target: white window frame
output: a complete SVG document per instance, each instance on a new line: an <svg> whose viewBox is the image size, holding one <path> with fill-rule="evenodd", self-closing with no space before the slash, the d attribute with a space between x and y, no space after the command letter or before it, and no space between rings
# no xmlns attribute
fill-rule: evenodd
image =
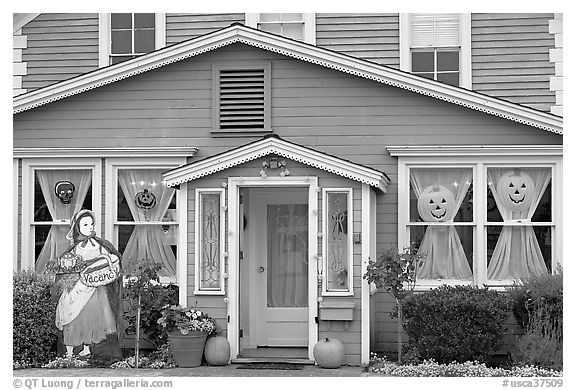
<svg viewBox="0 0 576 390"><path fill-rule="evenodd" d="M111 33L110 29L111 25L111 13L99 13L99 68L110 66L111 42ZM155 13L155 51L166 46L166 13Z"/></svg>
<svg viewBox="0 0 576 390"><path fill-rule="evenodd" d="M322 188L322 252L323 256L322 263L322 296L354 296L353 281L353 258L354 254L353 237L354 218L353 201L353 188ZM347 199L348 216L347 220L348 242L348 290L328 290L328 242L327 238L329 233L328 196L329 193L347 193Z"/></svg>
<svg viewBox="0 0 576 390"><path fill-rule="evenodd" d="M34 214L33 210L34 204L34 188L35 170L42 170L90 169L92 172L92 195L93 211L98 219L102 214L101 206L102 204L102 189L101 180L102 176L101 159L95 158L52 158L30 159L23 158L22 164L22 248L20 269L35 269L34 249L35 239L35 233L34 226L41 225L69 225L70 220L63 220L58 223L34 223L33 218ZM99 221L101 222L95 226L95 230L98 234L103 221Z"/></svg>
<svg viewBox="0 0 576 390"><path fill-rule="evenodd" d="M445 151L438 147L410 153L402 152L390 152L394 156L398 156L398 247L409 247L410 205L410 168L438 168L469 167L473 169L473 184L475 201L473 205L474 236L473 253L473 280L422 280L417 282L417 290L428 290L443 284L472 284L480 286L485 285L501 289L512 284L515 280L508 280L496 281L487 279L487 259L486 248L487 226L504 225L504 223L487 222L486 208L480 205L486 205L487 192L487 185L486 176L488 167L545 167L551 169L552 177L552 218L551 223L542 223L534 222L518 224L514 222L514 226L551 226L552 258L552 272L557 271L557 264L562 264L562 155L554 152L548 155L540 154L535 151L520 151L516 148L512 155L493 150L487 147L485 151L473 150L450 156L450 152ZM462 225L470 225L470 223L454 223Z"/></svg>
<svg viewBox="0 0 576 390"><path fill-rule="evenodd" d="M105 237L116 247L118 247L118 226L125 224L116 220L117 217L118 205L116 200L120 189L118 183L118 169L162 169L169 170L182 165L186 162L184 157L154 157L140 158L118 157L116 158L107 158L105 163L106 183L105 210ZM178 249L176 259L176 273L175 277L160 277L160 283L177 283L180 285L186 282L186 274L182 275L181 263L186 263L187 256L186 229L187 214L186 199L187 193L185 185L175 192L176 202L176 221L157 223L163 225L174 225L178 226ZM135 225L135 222L126 222L126 225Z"/></svg>
<svg viewBox="0 0 576 390"><path fill-rule="evenodd" d="M222 188L197 188L195 191L195 252L194 256L195 272L195 280L194 295L225 295L224 275L225 271L225 233L226 229L225 208L225 190ZM220 198L220 224L219 228L220 234L220 252L219 256L220 260L220 266L219 275L220 287L217 289L202 289L200 285L201 283L201 230L202 232L201 219L202 214L201 205L201 196L204 194L219 194Z"/></svg>
<svg viewBox="0 0 576 390"><path fill-rule="evenodd" d="M316 45L316 13L303 13L304 31L304 42L309 44ZM258 25L260 17L260 13L245 13L245 25L256 29Z"/></svg>
<svg viewBox="0 0 576 390"><path fill-rule="evenodd" d="M460 64L459 68L460 72L460 81L459 86L468 89L472 89L471 45L471 13L460 13ZM406 13L399 13L399 31L400 37L399 41L400 59L400 69L407 72L412 72L410 36L410 14Z"/></svg>

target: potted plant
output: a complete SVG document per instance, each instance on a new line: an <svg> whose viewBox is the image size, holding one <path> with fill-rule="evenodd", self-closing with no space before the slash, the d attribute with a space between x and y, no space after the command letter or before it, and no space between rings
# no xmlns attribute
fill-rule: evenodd
<svg viewBox="0 0 576 390"><path fill-rule="evenodd" d="M167 305L163 307L158 323L168 335L168 340L171 347L174 358L179 367L197 367L201 365L204 348L207 337L216 333L217 328L214 319L205 313L194 308L183 307L180 305Z"/></svg>

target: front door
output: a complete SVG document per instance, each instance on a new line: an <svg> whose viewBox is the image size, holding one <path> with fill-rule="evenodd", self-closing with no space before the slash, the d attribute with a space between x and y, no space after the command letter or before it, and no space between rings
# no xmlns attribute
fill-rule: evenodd
<svg viewBox="0 0 576 390"><path fill-rule="evenodd" d="M258 189L255 194L253 208L255 219L255 252L253 269L256 293L253 297L257 315L256 322L256 346L308 346L308 188L277 188L275 189Z"/></svg>

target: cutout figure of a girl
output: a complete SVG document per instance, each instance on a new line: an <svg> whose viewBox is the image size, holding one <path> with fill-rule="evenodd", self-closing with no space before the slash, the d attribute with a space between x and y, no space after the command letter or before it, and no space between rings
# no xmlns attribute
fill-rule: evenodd
<svg viewBox="0 0 576 390"><path fill-rule="evenodd" d="M81 210L73 216L67 238L73 241L73 245L61 256L53 260L48 268L56 273L56 284L59 294L55 322L57 328L61 330L67 356L72 356L75 347L83 346L78 356L88 358L91 354L90 347L107 339L108 335L119 333L121 321L120 264L121 254L107 241L96 236L94 231L95 217L91 210Z"/></svg>

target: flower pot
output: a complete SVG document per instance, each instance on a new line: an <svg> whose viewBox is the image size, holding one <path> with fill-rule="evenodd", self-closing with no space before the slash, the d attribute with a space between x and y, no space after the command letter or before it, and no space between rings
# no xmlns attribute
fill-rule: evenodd
<svg viewBox="0 0 576 390"><path fill-rule="evenodd" d="M190 331L188 334L184 335L178 330L173 332L169 333L168 338L174 359L179 367L197 367L201 365L204 348L207 336L206 332Z"/></svg>

